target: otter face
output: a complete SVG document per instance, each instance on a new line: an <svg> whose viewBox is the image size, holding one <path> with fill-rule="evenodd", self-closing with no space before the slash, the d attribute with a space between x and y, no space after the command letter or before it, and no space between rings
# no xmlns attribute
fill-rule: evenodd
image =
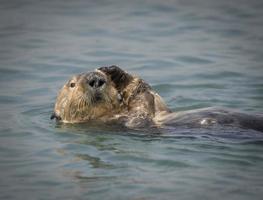
<svg viewBox="0 0 263 200"><path fill-rule="evenodd" d="M51 119L55 118L64 122L74 123L78 122L82 122L92 120L102 120L110 117L118 111L120 106L120 103L118 99L118 93L111 79L107 77L107 75L100 71L94 71L96 72L85 73L73 76L62 88L58 94L54 110L54 113L51 117Z"/></svg>

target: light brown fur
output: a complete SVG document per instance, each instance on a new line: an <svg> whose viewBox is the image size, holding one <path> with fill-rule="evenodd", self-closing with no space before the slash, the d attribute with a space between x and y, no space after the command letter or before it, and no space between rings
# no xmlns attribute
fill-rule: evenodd
<svg viewBox="0 0 263 200"><path fill-rule="evenodd" d="M59 116L60 120L67 123L75 123L84 122L92 120L96 120L105 121L113 117L121 109L120 104L118 98L118 93L110 79L102 72L96 72L101 74L105 78L106 82L105 86L101 92L101 101L94 103L93 101L94 95L92 90L87 86L86 82L86 78L87 74L82 74L74 76L63 86L58 95L55 105L54 112L56 116ZM75 84L74 88L69 87L71 83Z"/></svg>
<svg viewBox="0 0 263 200"><path fill-rule="evenodd" d="M140 78L134 75L133 78L130 82L121 92L123 95L123 101L126 106L128 111L128 115L126 123L126 126L131 127L143 127L151 125L156 125L154 119L158 115L161 113L168 113L170 112L168 108L165 104L161 97L154 91L152 89L149 85Z"/></svg>

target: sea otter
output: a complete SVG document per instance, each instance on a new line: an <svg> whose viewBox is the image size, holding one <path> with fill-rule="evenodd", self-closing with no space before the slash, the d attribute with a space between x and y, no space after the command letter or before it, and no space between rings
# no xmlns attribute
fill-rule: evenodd
<svg viewBox="0 0 263 200"><path fill-rule="evenodd" d="M51 116L51 120L55 118L60 121L67 123L76 123L92 121L103 122L107 122L118 121L119 123L123 123L128 127L142 127L155 125L154 118L157 113L169 113L169 110L160 96L155 92L151 88L148 84L138 77L130 75L115 65L110 67L102 67L92 72L79 74L74 76L63 86L58 95L55 105L54 112Z"/></svg>
<svg viewBox="0 0 263 200"><path fill-rule="evenodd" d="M227 125L263 131L263 119L262 115L253 115L232 111L228 109L208 108L182 112L172 112L166 105L162 98L153 90L149 84L139 77L128 73L116 66L111 66L107 67L100 67L93 72L85 73L74 76L63 86L58 95L55 105L54 112L51 117L51 119L55 118L59 121L70 123L75 123L96 121L106 123L119 123L131 128L159 127L170 126L207 127L217 125Z"/></svg>

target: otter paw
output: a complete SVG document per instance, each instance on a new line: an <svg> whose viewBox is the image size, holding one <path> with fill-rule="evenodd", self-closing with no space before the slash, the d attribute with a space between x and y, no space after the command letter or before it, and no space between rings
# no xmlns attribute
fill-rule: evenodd
<svg viewBox="0 0 263 200"><path fill-rule="evenodd" d="M119 89L119 90L123 88L131 81L132 77L132 76L127 73L123 70L117 66L113 65L114 66L105 67L101 67L97 69L103 72L111 78L111 79L114 83L117 89Z"/></svg>

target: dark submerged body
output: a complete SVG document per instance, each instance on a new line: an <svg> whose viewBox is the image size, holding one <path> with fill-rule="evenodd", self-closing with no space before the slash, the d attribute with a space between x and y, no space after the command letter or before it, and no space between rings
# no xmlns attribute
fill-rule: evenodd
<svg viewBox="0 0 263 200"><path fill-rule="evenodd" d="M202 108L204 109L199 109L169 114L170 116L166 118L163 125L168 126L179 127L200 128L233 127L244 129L250 129L259 131L263 132L263 115L261 114L246 113L240 112L234 110L223 108Z"/></svg>

